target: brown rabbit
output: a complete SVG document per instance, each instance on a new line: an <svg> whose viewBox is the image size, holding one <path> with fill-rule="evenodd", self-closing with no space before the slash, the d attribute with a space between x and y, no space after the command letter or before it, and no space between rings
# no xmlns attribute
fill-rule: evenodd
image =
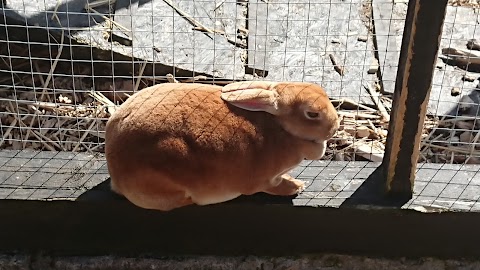
<svg viewBox="0 0 480 270"><path fill-rule="evenodd" d="M218 203L233 199L243 194L248 195L260 192L276 195L293 195L304 190L304 182L294 179L286 173L298 165L304 159L320 159L325 153L326 141L334 135L339 125L336 111L323 89L316 84L293 82L248 81L228 84L224 87L193 83L168 83L152 86L136 93L120 106L108 121L106 128L106 155L112 190L122 195L139 207L166 211L191 204L204 205Z"/></svg>

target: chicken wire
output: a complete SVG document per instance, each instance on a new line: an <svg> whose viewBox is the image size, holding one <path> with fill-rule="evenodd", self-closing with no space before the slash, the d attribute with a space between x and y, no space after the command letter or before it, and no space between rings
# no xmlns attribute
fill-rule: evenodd
<svg viewBox="0 0 480 270"><path fill-rule="evenodd" d="M324 87L339 112L342 127L329 142L329 149L323 159L339 161L361 160L382 162L391 105L391 95L394 87L407 1L325 0L234 1L230 0L185 0L181 1L161 0L137 2L105 1L38 1L8 0L3 2L0 47L0 148L15 150L29 149L40 150L87 152L103 152L105 124L112 111L112 107L121 105L131 94L146 87L165 82L193 82L222 85L241 80L303 81L318 83ZM425 124L421 161L432 162L462 162L440 157L437 145L438 134L453 133L454 128L440 126L439 121L442 115L431 109L443 102L437 92L443 93L452 83L447 80L434 80L434 89L440 87L441 91L432 90L429 111ZM442 44L459 37L453 34L462 24L449 22L447 17ZM449 8L473 9L478 3L471 1L451 1ZM445 140L438 145L448 148L455 146L455 139ZM450 71L443 67L443 76ZM467 156L463 162L472 162ZM475 133L473 125L468 131ZM469 148L476 143L466 143Z"/></svg>
<svg viewBox="0 0 480 270"><path fill-rule="evenodd" d="M153 84L170 81L210 83L222 85L237 80L311 81L321 84L331 96L338 108L351 107L343 112L348 128L344 129L340 144L333 140L327 158L356 159L350 150L346 157L334 153L339 148L351 146L357 140L355 119L359 113L366 114L362 121L371 125L379 123L374 104L364 86L375 92L376 74L368 71L374 58L374 51L368 5L360 1L296 1L267 2L219 1L154 1L138 4L135 11L119 14L114 2L86 2L84 8L70 7L67 2L59 2L54 6L38 2L36 8L45 11L45 17L34 13L31 3L22 3L23 10L14 9L15 1L5 1L3 12L4 28L0 52L2 60L1 64L1 147L7 149L22 149L103 152L105 123L110 115L109 107L121 104L131 94ZM119 35L133 36L130 44L112 40L119 30L132 30ZM8 25L8 19L14 15L26 17L28 25ZM131 17L130 25L122 26L120 16ZM268 69L268 77L258 76L258 68ZM29 31L26 37L13 36L14 31ZM363 130L363 142L372 141L369 134ZM28 19L39 22L35 27ZM41 33L32 38L34 31ZM248 41L255 38L256 45ZM98 11L103 6L103 14ZM162 35L172 39L167 41Z"/></svg>
<svg viewBox="0 0 480 270"><path fill-rule="evenodd" d="M439 163L472 164L479 164L478 140L479 136L477 120L479 99L478 95L479 71L478 66L480 54L479 50L480 30L478 26L479 16L474 8L478 8L479 1L454 1L454 5L447 8L437 61L432 82L432 88L428 108L427 119L433 123L428 132L423 138L421 148L420 161Z"/></svg>

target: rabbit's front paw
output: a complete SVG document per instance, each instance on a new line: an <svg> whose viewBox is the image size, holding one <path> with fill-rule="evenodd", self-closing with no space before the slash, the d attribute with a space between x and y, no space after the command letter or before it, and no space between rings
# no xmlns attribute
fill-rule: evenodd
<svg viewBox="0 0 480 270"><path fill-rule="evenodd" d="M305 189L306 182L299 180L295 179L289 175L285 174L281 176L280 175L281 179L280 184L274 187L268 188L265 192L269 194L275 195L288 196L297 194L301 192Z"/></svg>

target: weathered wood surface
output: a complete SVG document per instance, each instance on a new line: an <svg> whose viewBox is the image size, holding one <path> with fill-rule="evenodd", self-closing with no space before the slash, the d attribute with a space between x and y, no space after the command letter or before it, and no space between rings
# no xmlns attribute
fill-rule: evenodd
<svg viewBox="0 0 480 270"><path fill-rule="evenodd" d="M434 2L428 2L428 0L413 0L409 1L399 61L397 81L395 87L391 116L389 127L384 161L385 171L386 187L389 194L411 197L413 190L417 163L420 152L420 146L431 88L432 80L438 52L448 0L438 0Z"/></svg>
<svg viewBox="0 0 480 270"><path fill-rule="evenodd" d="M395 86L396 77L401 44L406 8L405 4L397 4L398 1L372 0L372 11L374 23L375 38L380 68L381 79L381 83L385 92L393 93ZM400 7L405 9L403 9L399 12ZM398 30L402 30L399 33Z"/></svg>
<svg viewBox="0 0 480 270"><path fill-rule="evenodd" d="M391 1L379 0L373 0L373 12L377 34L378 51L381 68L383 84L387 92L393 92L394 80L396 75L403 31L408 1L402 0ZM463 95L475 95L478 80L471 82L461 80L466 71L450 65L446 65L441 59L437 59L437 68L434 74L432 88L428 106L428 113L435 115L458 115L457 105ZM467 41L474 38L479 39L480 33L477 29L477 22L479 18L478 12L471 8L467 7L458 7L448 6L441 40L439 56L441 56L441 49L448 47L466 49ZM451 96L451 89L454 87L459 87L463 94L456 96Z"/></svg>
<svg viewBox="0 0 480 270"><path fill-rule="evenodd" d="M365 42L357 40L358 36L368 36L368 31L364 23L365 16L361 0L349 2L338 0L306 3L302 0L285 2L270 1L268 4L257 2L263 6L256 12L268 11L264 19L258 21L257 31L262 28L267 34L262 57L258 57L254 54L263 52L249 49L248 58L263 59L269 74L265 79L278 80L311 81L321 83L333 98L344 97L374 105L371 99L362 86L362 82L371 84L377 80L375 74L367 74L367 70L374 59L372 38ZM188 22L163 0L141 1L132 1L132 9L135 13L132 18L132 26L125 26L132 29L132 47L123 45L117 42L110 42L109 35L111 35L108 24L102 17L84 11L85 1L79 1L68 5L64 2L60 2L59 12L60 24L66 30L89 26L80 31L66 32L77 41L107 51L111 51L143 60L164 64L166 72L175 73L184 70L230 79L252 79L251 75L245 73L245 65L248 60L246 50L232 45L221 35L214 35L192 30L193 26ZM236 39L238 28L246 28L247 4L241 1L172 1L173 4L209 28L225 32L229 38ZM30 0L24 13L24 0L7 0L7 6L27 17L30 25L51 26L58 26L52 15L58 1L50 0ZM333 54L341 66L345 66L345 76L341 76L336 72L328 55ZM97 11L108 14L108 8L104 6L94 7ZM265 35L261 32L256 33L250 32L251 40ZM78 16L71 16L71 12L77 12ZM339 43L332 43L333 39L338 39ZM262 21L268 24L262 26Z"/></svg>
<svg viewBox="0 0 480 270"><path fill-rule="evenodd" d="M129 0L116 0L115 7L114 21L116 24L112 25L111 41L112 40L119 42L127 46L132 46L132 41L133 34L132 27L133 24L132 19L133 19L138 7L138 2L133 1ZM117 24L122 25L123 29L120 28Z"/></svg>
<svg viewBox="0 0 480 270"><path fill-rule="evenodd" d="M267 21L267 26L256 26L257 31L262 30L255 39L258 53L249 49L249 59L255 59L254 65L258 68L268 70L268 75L264 79L273 80L281 80L308 81L320 83L325 87L327 92L335 98L348 98L368 104L373 104L371 98L362 86L362 83L371 84L376 81L376 75L367 73L370 65L374 60L373 43L370 36L366 42L358 41L358 36L368 36L368 29L362 20L363 16L362 1L356 0L346 2L341 0L325 1L311 1L307 4L302 0L292 0L287 2L283 1L268 1L268 6L258 0L255 16ZM335 70L329 57L330 52L334 55L339 65L345 66L345 76L341 76ZM336 39L340 43L332 43ZM250 37L256 34L250 32ZM265 30L267 36L263 36Z"/></svg>
<svg viewBox="0 0 480 270"><path fill-rule="evenodd" d="M242 58L244 50L229 43L225 37L219 34L212 34L194 30L194 26L163 0L154 0L150 2L139 4L132 19L132 47L121 46L117 44L112 47L115 51L149 61L158 62L172 67L171 74L176 75L176 69L192 71L198 73L228 79L237 79L237 75L241 79L244 73L244 62ZM245 11L235 2L227 1L217 8L215 1L190 1L172 1L176 8L188 14L207 28L224 32L231 38L235 38L236 28L241 26L245 28ZM107 49L112 48L111 43L104 39L100 39L95 31L84 31L78 33L77 38L84 39L93 38L97 46Z"/></svg>
<svg viewBox="0 0 480 270"><path fill-rule="evenodd" d="M108 173L104 157L81 153L38 151L23 151L1 150L0 155L0 199L45 201L49 200L114 201L120 199L109 191L108 180ZM372 197L376 197L376 191L368 187L372 181L376 181L377 169L380 163L362 162L306 161L291 171L292 176L309 182L306 190L294 198L288 197L283 198L259 195L242 197L224 204L241 204L245 202L255 202L265 204L286 204L309 207L342 207L348 205L355 205L355 202L367 201ZM402 208L429 212L450 210L471 211L475 212L480 210L480 165L419 164L416 175L413 198L403 203Z"/></svg>
<svg viewBox="0 0 480 270"><path fill-rule="evenodd" d="M252 1L248 4L243 1L183 1L173 0L174 4L209 28L227 32L228 38L235 39L239 28L253 28L252 24L256 23L256 28L249 32L249 49L236 48L221 35L214 35L192 30L193 26L162 0L146 1L128 1L124 4L112 4L113 11L109 11L108 5L95 7L98 12L113 15L113 20L132 30L132 46L125 46L117 42L110 42L111 31L103 17L85 11L86 0L72 2L49 0L5 0L5 7L0 12L20 20L27 20L30 25L49 27L49 31L61 31L56 28L63 25L65 32L78 42L104 50L136 58L137 65L144 61L162 64L161 73L203 74L231 79L253 79L244 65L268 71L268 75L263 79L278 80L310 81L321 83L333 98L347 97L367 104L374 104L361 84L372 84L377 81L376 74L366 74L371 64L375 60L373 39L369 34L366 19L368 12L363 7L364 1L313 1L293 0L288 2L282 1ZM396 1L389 10L388 5L391 1L375 0L373 4L373 13L376 25L379 60L385 89L392 93L406 9L405 0ZM478 82L462 82L463 71L451 66L446 66L439 62L444 68L436 70L428 112L441 114L455 109L460 96L450 96L451 87L459 86L464 94L469 94ZM449 7L441 47L452 46L465 47L466 40L480 37L474 26L478 16L471 8ZM341 66L345 66L345 76L341 76L336 72L329 58L331 52ZM115 12L126 13L130 8L133 16L129 27L129 20L122 22L115 18ZM248 7L257 21L250 20L246 25ZM358 36L368 36L367 42L358 41ZM55 9L61 24L52 17ZM151 66L143 75L152 76ZM116 35L119 30L114 27L113 31Z"/></svg>
<svg viewBox="0 0 480 270"><path fill-rule="evenodd" d="M269 24L267 17L267 12L269 8L268 3L257 0L250 0L248 7L248 29L249 33L248 38L248 56L247 67L252 69L252 74L254 73L262 77L267 75L269 63L267 56L267 39Z"/></svg>
<svg viewBox="0 0 480 270"><path fill-rule="evenodd" d="M217 34L207 34L201 31L193 30L194 26L185 19L163 0L145 1L132 1L132 8L122 4L113 7L120 7L120 15L128 11L122 9L130 9L132 25L124 27L132 30L132 46L125 46L117 42L111 42L109 37L111 33L110 27L112 23L94 12L88 12L84 9L87 1L75 1L67 5L66 1L61 1L56 13L59 19L60 24L52 15L57 7L57 0L35 0L31 1L19 0L6 0L6 7L1 12L20 21L26 21L30 26L37 25L42 27L55 26L50 31L64 32L78 42L104 50L140 59L144 61L160 63L170 67L169 73L176 74L177 70L184 70L191 71L199 75L203 74L230 79L243 78L245 59L245 50L237 47L229 43L224 36ZM221 5L214 1L189 1L172 1L174 5L208 28L225 32L230 38L235 39L236 31L239 26L245 28L246 14L246 6L233 1L226 1ZM110 13L108 6L97 6L95 10L109 17ZM115 26L113 30L117 35L119 27Z"/></svg>

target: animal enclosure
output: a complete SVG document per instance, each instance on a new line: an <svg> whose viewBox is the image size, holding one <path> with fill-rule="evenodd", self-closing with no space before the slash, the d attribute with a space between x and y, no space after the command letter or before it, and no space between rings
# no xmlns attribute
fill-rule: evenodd
<svg viewBox="0 0 480 270"><path fill-rule="evenodd" d="M76 198L108 178L103 156L106 122L114 110L134 93L152 85L168 82L178 82L223 85L243 80L293 81L318 83L326 90L341 119L340 129L328 143L328 149L321 161L306 162L293 170L298 177L312 181L311 186L296 199L301 204L339 205L353 194L379 163L385 160L389 125L392 121L393 100L397 79L405 80L398 68L409 1L394 0L190 0L100 1L4 0L0 18L0 157L0 188L3 199L24 199ZM477 29L479 3L475 1L449 1L440 38L440 44L435 64L419 148L417 181L414 186L415 199L407 204L462 208L470 210L479 208L479 179L477 175L480 162L478 122L477 118L480 101L477 90L480 68L480 35ZM411 84L411 91L424 91Z"/></svg>

